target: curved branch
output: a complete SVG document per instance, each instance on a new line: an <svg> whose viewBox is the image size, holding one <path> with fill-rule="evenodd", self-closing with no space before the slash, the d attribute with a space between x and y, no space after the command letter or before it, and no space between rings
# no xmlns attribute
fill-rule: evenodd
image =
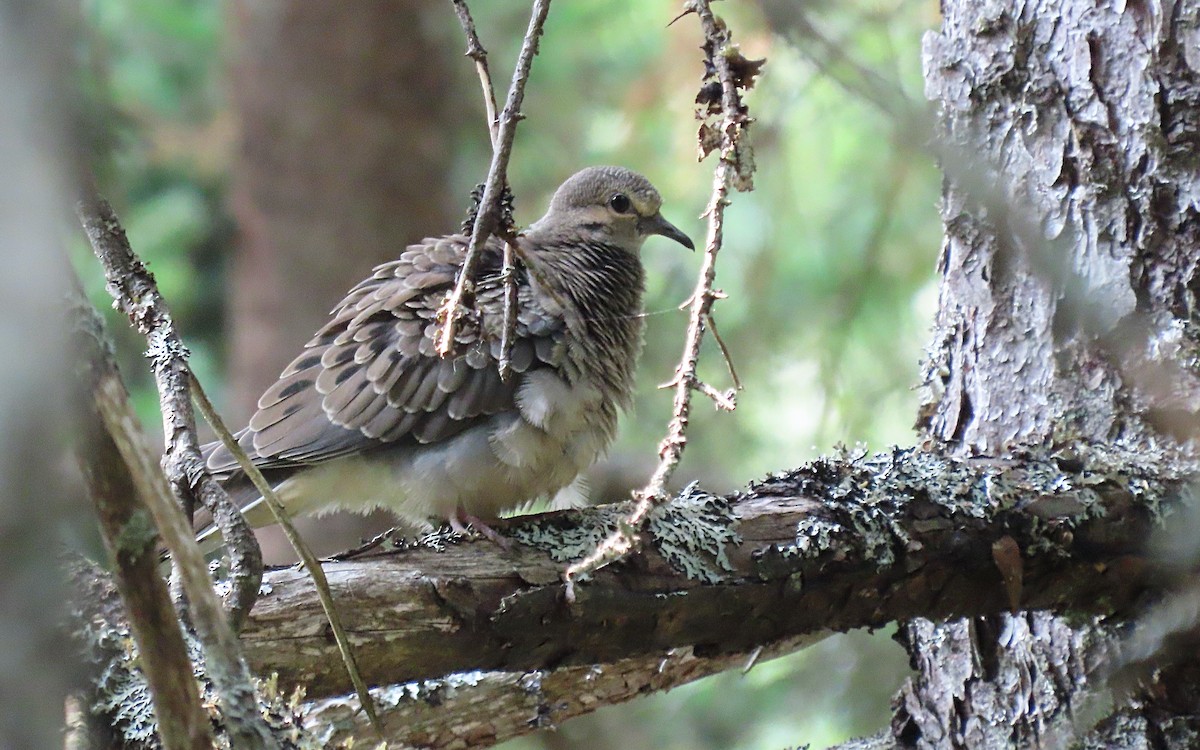
<svg viewBox="0 0 1200 750"><path fill-rule="evenodd" d="M99 315L78 291L71 300L76 343L83 363L77 372L78 439L77 453L124 606L141 658L140 665L150 688L159 722L159 736L164 748L210 748L213 742L211 726L201 704L195 680L179 678L191 674L192 667L166 584L158 571L156 548L159 537L147 512L156 479L161 482L161 474L151 461L128 460L136 452L145 452L128 397L117 370Z"/></svg>
<svg viewBox="0 0 1200 750"><path fill-rule="evenodd" d="M132 250L127 237L110 204L88 184L77 207L77 213L95 254L103 266L108 289L118 307L148 342L147 355L151 362L160 397L165 447L162 464L173 491L190 521L197 498L211 513L226 540L231 563L230 583L233 590L229 598L230 618L236 628L252 605L261 581L262 557L256 538L225 492L206 470L200 453L194 413L190 396L190 372L187 361L188 353L153 276Z"/></svg>
<svg viewBox="0 0 1200 750"><path fill-rule="evenodd" d="M121 308L150 343L150 353L159 387L168 451L162 462L165 474L155 470L144 444L131 437L118 446L135 479L145 480L138 490L172 556L188 599L195 630L204 647L207 671L223 700L229 731L238 748L271 748L279 746L266 727L255 701L255 693L238 639L217 598L202 555L193 538L191 523L174 499L187 508L195 493L212 502L214 515L228 511L249 535L249 529L224 492L206 472L201 461L190 397L186 352L151 275L134 255L110 205L90 189L76 208L93 248L104 265L111 292ZM249 552L242 559L250 565L239 584L244 587L262 574L257 542L250 536ZM101 414L109 422L128 422L128 413ZM242 589L252 599L257 590L257 582L254 589ZM103 408L110 402L97 398L97 408ZM238 595L237 601L248 607L244 596Z"/></svg>

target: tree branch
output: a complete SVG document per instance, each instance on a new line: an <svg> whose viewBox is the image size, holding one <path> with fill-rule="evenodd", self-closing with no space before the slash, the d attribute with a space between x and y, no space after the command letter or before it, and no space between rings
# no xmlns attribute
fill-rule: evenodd
<svg viewBox="0 0 1200 750"><path fill-rule="evenodd" d="M523 543L507 555L486 544L424 546L326 566L339 600L351 603L347 622L370 683L388 686L433 679L416 691L421 697L452 686L469 706L475 670L517 673L659 658L675 648L705 659L745 653L833 630L872 627L917 616L940 618L1009 611L1012 592L992 555L995 542L1008 538L1022 554L1018 607L1097 614L1127 614L1145 591L1170 582L1146 550L1146 536L1175 508L1189 468L1084 448L1076 456L1029 456L1011 461L957 460L911 449L859 459L825 459L727 498L694 495L656 509L647 524L652 540L642 555L596 573L574 605L566 606L557 575L564 557L584 553L628 512L628 504L513 519L507 535ZM243 634L249 658L259 672L278 671L284 684L302 682L312 697L322 698L349 690L308 579L292 570L267 575L270 593L261 598ZM587 668L564 673L581 700L597 708L607 700L592 694ZM450 730L470 723L471 717L442 714L439 723ZM511 676L484 679L484 691L515 683ZM512 705L524 722L534 719L526 704ZM392 728L391 708L381 706L383 722ZM562 719L551 702L546 722ZM516 721L492 711L488 722Z"/></svg>
<svg viewBox="0 0 1200 750"><path fill-rule="evenodd" d="M464 0L451 0L467 40L467 56L474 60L481 85L487 118L487 126L495 160L500 150L500 137L496 106L495 93L487 61L487 53L478 37L469 8ZM511 355L517 316L517 303L516 248L514 236L505 226L502 230L504 243L502 279L504 287L504 296L502 334L498 367L501 380L508 381L511 376ZM453 338L452 325L446 324L443 355L449 352ZM506 163L501 172L500 186L506 184ZM475 221L471 222L473 235L479 216L480 207L476 207ZM456 293L458 284L468 281L464 273L456 281ZM536 54L536 35L532 52ZM480 241L480 245L487 240L486 234ZM445 312L449 317L454 307ZM483 197L481 192L480 201L482 206ZM503 199L503 190L498 198Z"/></svg>
<svg viewBox="0 0 1200 750"><path fill-rule="evenodd" d="M497 109L494 86L491 77L487 59L487 52L480 41L468 6L464 0L452 0L455 12L467 39L467 50L465 54L474 61L483 93L489 135L494 153L498 149L499 139Z"/></svg>
<svg viewBox="0 0 1200 750"><path fill-rule="evenodd" d="M236 628L254 602L262 576L261 551L254 535L223 489L206 471L200 451L190 393L190 373L187 362L187 350L152 275L132 251L128 239L111 206L89 185L77 207L77 213L95 253L103 267L108 288L118 308L127 315L134 328L147 338L148 351L159 392L166 446L162 462L164 472L190 521L197 499L209 510L227 543L230 560L230 618Z"/></svg>
<svg viewBox="0 0 1200 750"><path fill-rule="evenodd" d="M104 410L111 401L98 398L95 402L110 433L126 436L117 445L133 479L138 482L137 490L170 551L189 603L196 634L204 647L206 669L223 701L228 730L236 746L250 749L279 747L259 715L255 692L237 637L217 598L202 554L194 539L190 521L179 506L189 506L193 491L212 504L213 513L229 513L231 530L239 524L249 534L248 528L223 491L202 468L191 403L185 351L152 277L130 249L127 238L108 203L90 191L76 209L96 253L104 265L108 282L120 307L150 342L150 353L159 387L168 450L162 463L180 504L174 502L162 472L156 469L134 425L130 408ZM261 557L240 581L242 586L261 576ZM256 553L259 549L251 534L249 549ZM235 600L248 607L244 593ZM242 558L253 563L255 555L251 553ZM116 397L111 404L121 405Z"/></svg>
<svg viewBox="0 0 1200 750"><path fill-rule="evenodd" d="M168 436L164 467L174 467L178 475L174 487L181 506L192 507L195 491L207 499L205 503L222 529L234 531L234 537L226 540L226 550L231 560L231 625L238 627L257 596L262 576L261 549L240 512L232 506L224 489L208 473L201 459L190 396L194 398L216 433L261 494L293 548L314 580L325 612L351 678L360 697L367 697L367 687L361 680L351 647L341 628L340 619L331 597L319 562L292 525L274 491L243 451L218 415L186 361L187 354L154 279L130 247L126 234L110 205L92 191L79 206L79 214L96 253L105 268L110 294L148 341L158 383L165 426L176 430ZM191 533L177 534L163 532L189 595L197 587L205 588L205 600L212 589L201 558L187 562L192 553ZM230 669L237 671L240 654L217 643L225 636L202 619L196 626L208 648L224 648L230 679L237 681ZM213 679L219 687L236 687L218 676ZM368 702L364 711L375 722L374 711Z"/></svg>
<svg viewBox="0 0 1200 750"><path fill-rule="evenodd" d="M693 648L678 648L664 654L636 657L605 665L583 665L554 670L474 672L442 680L420 681L372 690L386 725L386 740L402 745L433 749L485 747L541 729L551 728L568 719L594 711L597 707L616 704L748 664L753 657L743 653L729 653L712 656L700 654ZM339 696L314 702L309 710L309 724L331 726L333 741L371 738L370 727L352 715L359 704L352 696ZM791 652L819 640L819 636L782 641L760 657L765 659Z"/></svg>

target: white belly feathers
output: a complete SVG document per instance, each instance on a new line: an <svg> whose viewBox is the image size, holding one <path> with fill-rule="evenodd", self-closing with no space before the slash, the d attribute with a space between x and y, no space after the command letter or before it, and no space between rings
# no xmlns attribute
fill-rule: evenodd
<svg viewBox="0 0 1200 750"><path fill-rule="evenodd" d="M421 525L430 517L449 517L459 505L471 508L473 513L485 519L538 498L551 497L568 487L606 449L612 427L602 424L599 393L585 382L572 387L548 369L526 373L516 396L518 411L501 414L450 439L403 455L354 456L317 466L283 482L277 490L294 515L338 509L364 513L382 507Z"/></svg>

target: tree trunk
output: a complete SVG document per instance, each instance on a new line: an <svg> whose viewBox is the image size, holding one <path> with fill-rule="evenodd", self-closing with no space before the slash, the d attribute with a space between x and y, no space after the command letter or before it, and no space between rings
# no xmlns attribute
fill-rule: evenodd
<svg viewBox="0 0 1200 750"><path fill-rule="evenodd" d="M925 436L954 454L1005 455L1017 444L1120 443L1150 455L1194 435L1196 421L1197 291L1200 286L1200 168L1200 8L1196 4L1067 0L980 3L973 0L943 0L944 27L924 41L927 93L938 107L937 137L947 177L942 208L946 234L939 263L940 305L924 382L928 392L919 425ZM1075 628L1046 613L1032 612L941 623L915 620L902 630L917 675L898 696L892 741L902 747L943 748L1057 747L1089 728L1075 725L1081 701L1102 688L1092 662L1106 636L1103 627ZM1194 723L1179 724L1178 708L1199 702L1193 672L1177 669L1171 708L1158 707L1155 688L1103 723L1087 740L1108 747L1200 747Z"/></svg>

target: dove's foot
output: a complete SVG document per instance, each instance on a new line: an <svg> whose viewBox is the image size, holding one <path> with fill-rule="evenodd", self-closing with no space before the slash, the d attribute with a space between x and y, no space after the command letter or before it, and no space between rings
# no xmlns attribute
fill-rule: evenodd
<svg viewBox="0 0 1200 750"><path fill-rule="evenodd" d="M472 529L488 540L494 543L506 552L511 551L512 541L501 534L485 522L459 507L448 519L451 528L457 533L465 536L469 535Z"/></svg>

